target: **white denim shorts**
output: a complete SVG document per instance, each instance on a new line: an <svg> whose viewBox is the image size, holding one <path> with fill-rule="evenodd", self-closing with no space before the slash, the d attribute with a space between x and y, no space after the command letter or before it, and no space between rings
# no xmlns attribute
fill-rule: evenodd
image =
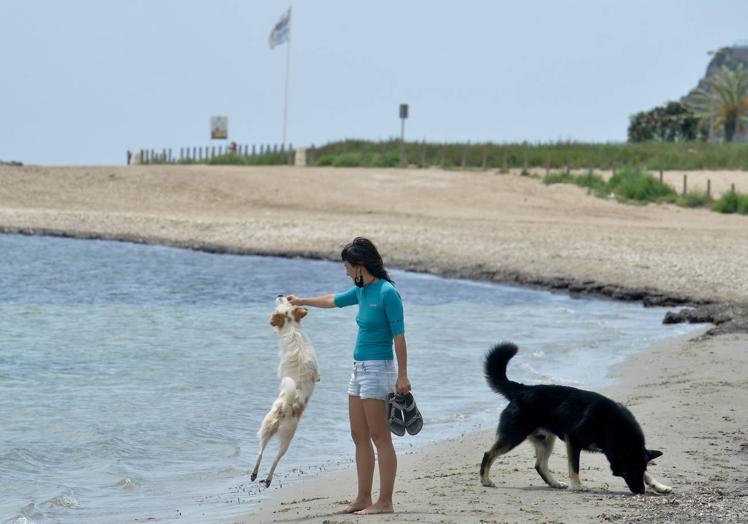
<svg viewBox="0 0 748 524"><path fill-rule="evenodd" d="M354 361L352 373L348 388L348 395L358 397L362 399L375 399L386 400L388 394L394 391L396 379L396 372L394 360L368 360L364 361Z"/></svg>

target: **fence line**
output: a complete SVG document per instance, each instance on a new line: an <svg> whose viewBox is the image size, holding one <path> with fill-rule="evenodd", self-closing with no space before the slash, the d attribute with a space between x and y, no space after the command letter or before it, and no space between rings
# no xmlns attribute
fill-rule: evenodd
<svg viewBox="0 0 748 524"><path fill-rule="evenodd" d="M257 159L270 155L279 156L271 163L293 165L295 158L295 151L292 145L264 144L238 144L233 142L227 145L191 146L177 148L179 154L174 154L177 150L172 148L152 149L141 149L127 152L128 164L175 164L208 163L225 156L228 164L232 157L237 157L248 160Z"/></svg>

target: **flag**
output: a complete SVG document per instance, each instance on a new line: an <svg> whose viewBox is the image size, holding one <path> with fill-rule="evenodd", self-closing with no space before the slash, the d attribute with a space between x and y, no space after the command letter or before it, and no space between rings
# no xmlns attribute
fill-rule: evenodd
<svg viewBox="0 0 748 524"><path fill-rule="evenodd" d="M272 30L269 37L269 45L271 49L279 45L288 41L290 36L290 28L291 8L289 7L286 13L283 14Z"/></svg>

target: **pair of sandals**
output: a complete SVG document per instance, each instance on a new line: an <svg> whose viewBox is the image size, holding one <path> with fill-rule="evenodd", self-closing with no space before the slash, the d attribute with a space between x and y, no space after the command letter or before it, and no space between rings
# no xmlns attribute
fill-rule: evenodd
<svg viewBox="0 0 748 524"><path fill-rule="evenodd" d="M417 407L412 393L408 393L404 395L390 393L387 398L387 421L392 433L398 436L404 436L406 431L411 435L415 435L420 432L423 426L423 419L421 414Z"/></svg>

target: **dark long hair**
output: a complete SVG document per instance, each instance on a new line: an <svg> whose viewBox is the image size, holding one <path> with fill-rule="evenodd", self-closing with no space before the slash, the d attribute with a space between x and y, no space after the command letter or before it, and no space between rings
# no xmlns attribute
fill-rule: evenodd
<svg viewBox="0 0 748 524"><path fill-rule="evenodd" d="M383 279L394 285L396 283L390 277L384 267L382 258L374 244L369 239L362 237L357 237L344 247L341 253L342 260L348 262L352 265L363 265L367 270L371 274L376 278Z"/></svg>

